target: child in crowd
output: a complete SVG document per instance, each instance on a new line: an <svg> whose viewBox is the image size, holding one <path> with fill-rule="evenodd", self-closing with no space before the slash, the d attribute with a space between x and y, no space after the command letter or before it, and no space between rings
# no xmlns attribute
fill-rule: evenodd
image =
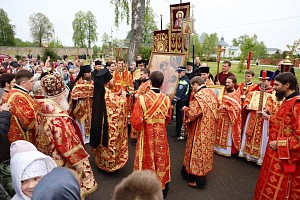
<svg viewBox="0 0 300 200"><path fill-rule="evenodd" d="M16 193L12 200L31 200L33 190L41 178L52 170L56 165L52 158L36 150L36 149L31 143L24 141L17 141L11 145L11 153L10 168L12 179L14 189Z"/></svg>

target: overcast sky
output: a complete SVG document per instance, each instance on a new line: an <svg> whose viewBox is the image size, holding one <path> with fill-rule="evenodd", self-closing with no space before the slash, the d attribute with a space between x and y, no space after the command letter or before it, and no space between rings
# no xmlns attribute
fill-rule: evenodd
<svg viewBox="0 0 300 200"><path fill-rule="evenodd" d="M203 32L208 33L217 33L219 38L223 35L226 42L231 43L232 39L240 36L244 34L252 35L256 33L259 40L264 42L267 47L273 48L286 49L286 44L292 44L295 40L300 38L300 0L287 0L283 1L275 0L191 0L190 3L194 5L195 31L200 34ZM91 11L96 17L98 28L97 26L98 40L97 45L101 45L101 38L104 32L111 34L111 28L113 31L113 38L124 39L131 27L127 26L124 20L118 29L113 25L114 19L114 9L109 0L10 0L0 0L0 7L6 11L10 19L12 24L16 26L16 37L26 40L31 41L31 38L28 24L29 16L35 13L40 12L46 15L54 25L56 37L65 45L69 46L73 46L72 36L73 32L72 25L76 12L81 11ZM157 15L155 21L160 29L160 14L163 14L163 29L170 20L170 4L179 4L180 0L151 0L151 6ZM184 0L181 2L189 2Z"/></svg>

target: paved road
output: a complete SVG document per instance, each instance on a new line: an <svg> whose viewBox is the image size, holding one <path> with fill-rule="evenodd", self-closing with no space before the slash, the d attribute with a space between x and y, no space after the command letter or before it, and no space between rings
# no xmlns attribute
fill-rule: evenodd
<svg viewBox="0 0 300 200"><path fill-rule="evenodd" d="M203 200L252 200L257 178L259 173L260 167L253 163L247 162L243 158L235 157L228 158L214 154L214 167L207 177L207 186L203 189L198 189L190 188L187 184L180 176L180 172L183 160L183 156L185 147L185 141L177 142L173 142L173 138L169 136L169 141L171 156L171 180L169 194L168 192L167 200L179 200L183 199L196 200L200 199ZM126 165L121 169L113 173L108 173L101 170L95 166L94 159L89 146L88 150L91 155L90 160L99 186L96 192L87 197L86 200L110 200L113 192L114 186L118 184L121 180L132 172L135 147L129 144L129 159ZM167 127L169 135L175 131L175 122Z"/></svg>

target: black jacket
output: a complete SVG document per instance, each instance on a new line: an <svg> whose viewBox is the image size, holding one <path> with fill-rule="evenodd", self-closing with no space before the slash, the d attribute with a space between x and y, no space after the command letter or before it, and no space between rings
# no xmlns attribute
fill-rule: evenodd
<svg viewBox="0 0 300 200"><path fill-rule="evenodd" d="M10 126L10 122L12 114L8 111L3 111L1 112L0 113L0 153L0 163L4 161L9 159L10 157L10 143L8 139L7 134L9 130Z"/></svg>

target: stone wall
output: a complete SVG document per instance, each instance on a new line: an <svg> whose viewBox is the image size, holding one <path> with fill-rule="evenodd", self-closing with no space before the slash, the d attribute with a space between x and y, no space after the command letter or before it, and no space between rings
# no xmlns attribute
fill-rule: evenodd
<svg viewBox="0 0 300 200"><path fill-rule="evenodd" d="M16 47L4 46L0 46L0 54L8 54L12 56L16 55L25 56L26 56L31 52L32 55L35 56L39 55L42 56L44 47ZM78 55L87 54L92 55L93 53L93 49L89 48L85 48L67 47L63 47L61 48L52 48L57 52L59 56L66 55L70 56L74 55Z"/></svg>
<svg viewBox="0 0 300 200"><path fill-rule="evenodd" d="M260 59L260 62L259 63L263 65L278 65L279 62L285 59ZM295 67L299 67L300 65L300 60L292 60L292 62Z"/></svg>

